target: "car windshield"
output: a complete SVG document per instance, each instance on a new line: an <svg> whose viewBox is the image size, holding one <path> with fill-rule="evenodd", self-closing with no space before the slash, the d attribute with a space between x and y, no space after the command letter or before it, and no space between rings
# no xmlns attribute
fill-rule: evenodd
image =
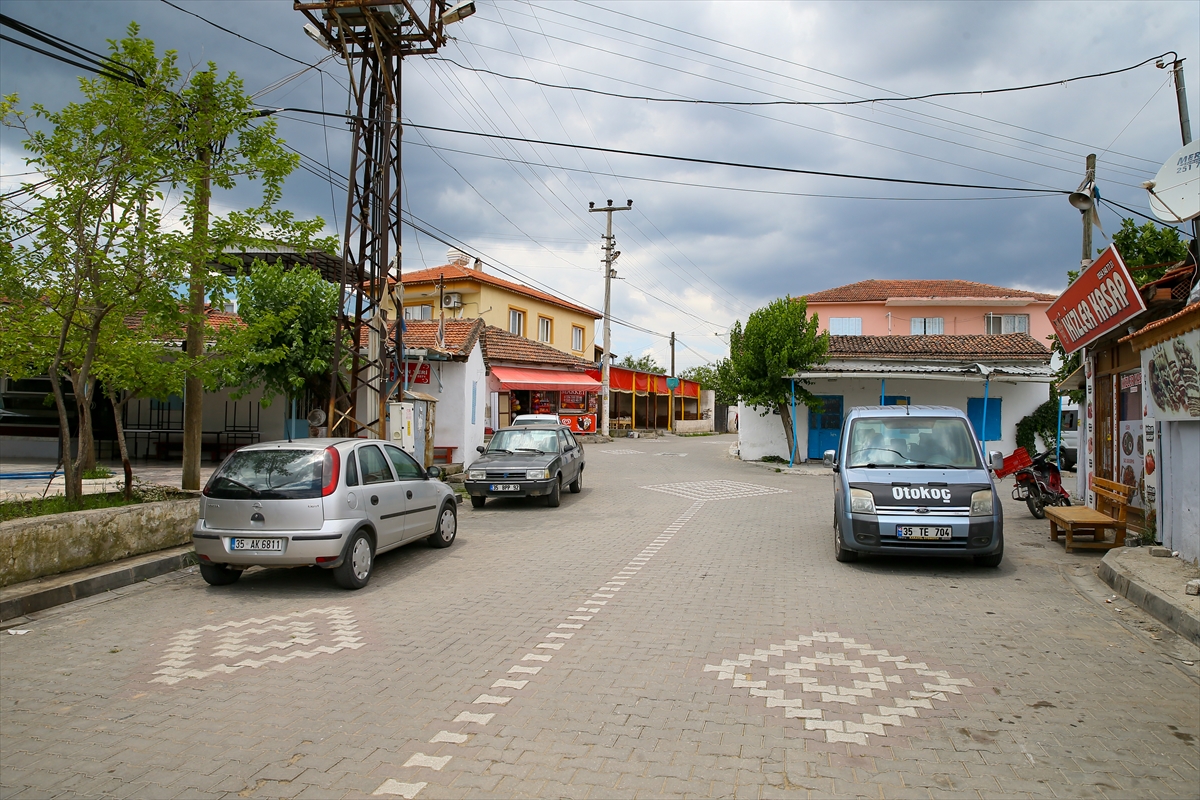
<svg viewBox="0 0 1200 800"><path fill-rule="evenodd" d="M557 436L555 430L519 430L507 429L496 432L488 446L488 452L533 452L550 453L557 452Z"/></svg>
<svg viewBox="0 0 1200 800"><path fill-rule="evenodd" d="M959 418L888 417L884 418L860 418L852 421L844 463L848 468L875 467L900 468L941 468L972 469L980 467L975 441L964 420Z"/></svg>
<svg viewBox="0 0 1200 800"><path fill-rule="evenodd" d="M211 497L225 499L300 499L320 497L323 485L325 454L324 450L298 449L240 450L231 455L209 482L206 494Z"/></svg>

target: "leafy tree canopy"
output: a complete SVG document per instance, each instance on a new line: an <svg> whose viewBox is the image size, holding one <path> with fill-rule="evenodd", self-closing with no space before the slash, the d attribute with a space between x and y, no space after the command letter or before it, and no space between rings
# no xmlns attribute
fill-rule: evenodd
<svg viewBox="0 0 1200 800"><path fill-rule="evenodd" d="M705 389L715 390L715 403L726 405L737 405L737 392L732 369L732 363L730 359L724 358L715 362L686 369L679 373L682 378L699 383Z"/></svg>
<svg viewBox="0 0 1200 800"><path fill-rule="evenodd" d="M615 364L616 366L637 371L654 374L666 374L666 370L658 364L652 355L643 355L635 359L631 355L627 355Z"/></svg>

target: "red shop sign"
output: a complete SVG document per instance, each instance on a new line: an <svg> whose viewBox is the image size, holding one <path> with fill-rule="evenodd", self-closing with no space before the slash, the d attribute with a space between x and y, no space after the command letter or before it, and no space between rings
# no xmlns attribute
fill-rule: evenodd
<svg viewBox="0 0 1200 800"><path fill-rule="evenodd" d="M1145 310L1145 304L1115 246L1111 246L1083 272L1051 306L1046 313L1067 355L1072 353L1125 323Z"/></svg>
<svg viewBox="0 0 1200 800"><path fill-rule="evenodd" d="M431 375L430 366L429 362L406 362L407 384L429 384ZM390 370L391 379L395 380L398 373L394 361Z"/></svg>

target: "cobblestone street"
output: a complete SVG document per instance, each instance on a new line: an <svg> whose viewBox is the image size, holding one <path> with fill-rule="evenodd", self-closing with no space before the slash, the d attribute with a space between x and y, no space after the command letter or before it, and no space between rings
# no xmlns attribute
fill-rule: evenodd
<svg viewBox="0 0 1200 800"><path fill-rule="evenodd" d="M831 483L827 476L786 474L729 458L730 436L628 440L587 445L587 483L554 509L526 500L491 501L482 510L460 505L458 540L446 551L417 543L381 556L368 588L346 593L317 569L253 571L232 587L210 587L191 569L60 608L0 640L0 792L4 798L86 797L601 797L1196 797L1200 782L1200 692L1195 649L1125 602L1105 604L1109 589L1095 577L1096 553L1065 554L1021 505L1006 500L1006 555L1000 569L977 568L967 560L865 559L850 565L833 561Z"/></svg>

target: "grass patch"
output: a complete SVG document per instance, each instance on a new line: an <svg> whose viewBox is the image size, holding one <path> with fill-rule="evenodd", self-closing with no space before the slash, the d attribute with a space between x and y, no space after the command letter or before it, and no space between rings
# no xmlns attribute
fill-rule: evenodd
<svg viewBox="0 0 1200 800"><path fill-rule="evenodd" d="M41 516L72 511L119 507L138 503L142 501L137 498L131 501L126 501L121 493L84 495L78 505L69 505L65 496L58 496L28 500L9 501L0 503L0 521Z"/></svg>
<svg viewBox="0 0 1200 800"><path fill-rule="evenodd" d="M82 478L86 480L95 479L105 479L113 477L113 472L103 465L97 465L90 469L83 471Z"/></svg>
<svg viewBox="0 0 1200 800"><path fill-rule="evenodd" d="M773 455L763 456L760 460L763 462L784 464L788 463L788 459L779 456Z"/></svg>

